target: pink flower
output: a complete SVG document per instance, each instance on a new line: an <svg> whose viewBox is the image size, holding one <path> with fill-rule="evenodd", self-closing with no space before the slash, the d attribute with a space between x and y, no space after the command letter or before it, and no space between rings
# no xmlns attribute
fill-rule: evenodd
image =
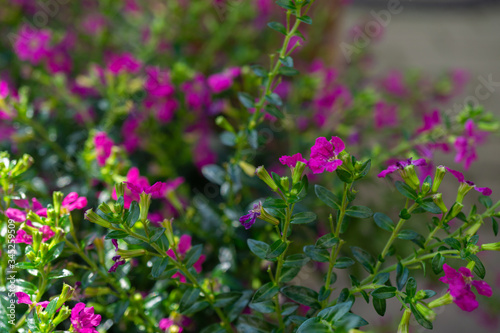
<svg viewBox="0 0 500 333"><path fill-rule="evenodd" d="M455 162L459 163L464 162L464 169L468 170L470 166L473 161L477 160L476 146L484 141L487 135L486 132L477 131L473 120L470 119L465 122L465 130L463 136L457 137L454 143L456 151Z"/></svg>
<svg viewBox="0 0 500 333"><path fill-rule="evenodd" d="M79 333L99 333L95 328L100 324L101 320L101 316L94 314L94 307L88 307L83 303L80 302L75 305L71 312L71 316L70 320L74 330Z"/></svg>
<svg viewBox="0 0 500 333"><path fill-rule="evenodd" d="M106 18L100 14L92 14L87 16L86 16L82 23L82 26L86 33L90 34L91 35L97 35L105 28L107 21L106 23Z"/></svg>
<svg viewBox="0 0 500 333"><path fill-rule="evenodd" d="M468 268L462 267L457 271L448 265L444 263L443 268L446 276L441 277L440 281L449 285L448 291L453 298L453 301L463 310L468 312L472 311L478 307L475 294L471 291L471 285L474 286L479 294L489 297L492 295L492 289L485 281L476 281L472 280L473 276Z"/></svg>
<svg viewBox="0 0 500 333"><path fill-rule="evenodd" d="M213 92L217 94L222 92L228 89L232 86L233 82L233 78L232 76L225 73L218 73L216 74L212 74L212 75L208 77L208 84L210 88Z"/></svg>
<svg viewBox="0 0 500 333"><path fill-rule="evenodd" d="M151 186L147 185L135 184L131 182L124 182L129 190L133 193L137 195L139 195L143 193L150 194L154 197L160 197L161 195L161 191L163 187L167 185L166 184L161 182L157 182Z"/></svg>
<svg viewBox="0 0 500 333"><path fill-rule="evenodd" d="M458 171L445 167L447 171L451 173L460 183L465 183L471 186L477 191L486 196L490 196L492 194L492 190L490 188L486 187L476 187L476 186L473 182L466 180L465 179L463 174Z"/></svg>
<svg viewBox="0 0 500 333"><path fill-rule="evenodd" d="M172 319L168 318L162 318L159 323L159 327L160 329L165 331L171 327L173 325L174 321Z"/></svg>
<svg viewBox="0 0 500 333"><path fill-rule="evenodd" d="M307 163L307 159L306 161L302 156L301 153L297 153L297 154L291 156L287 156L285 155L281 157L280 157L279 161L284 165L286 165L291 168L294 168L299 161L306 163Z"/></svg>
<svg viewBox="0 0 500 333"><path fill-rule="evenodd" d="M121 133L123 138L123 144L126 150L130 153L134 151L138 147L140 143L140 138L136 132L140 124L140 120L137 118L132 116L126 119L121 129Z"/></svg>
<svg viewBox="0 0 500 333"><path fill-rule="evenodd" d="M398 170L404 170L405 167L411 165L420 166L424 166L427 164L424 158L413 161L411 157L409 159L401 161L399 161L391 165L386 169L379 173L378 176L379 178L383 178L389 174L390 174Z"/></svg>
<svg viewBox="0 0 500 333"><path fill-rule="evenodd" d="M22 222L26 221L26 214L20 210L18 209L12 208L8 208L7 210L6 208L5 214L9 220L10 218L16 222Z"/></svg>
<svg viewBox="0 0 500 333"><path fill-rule="evenodd" d="M49 72L54 74L59 72L66 73L70 73L72 68L72 60L68 52L60 47L56 47L48 52L46 65Z"/></svg>
<svg viewBox="0 0 500 333"><path fill-rule="evenodd" d="M29 295L23 292L16 292L15 294L18 299L18 304L26 304L30 305L34 303L31 300ZM45 308L48 306L49 302L48 301L45 301L36 303L34 304L39 305L43 308Z"/></svg>
<svg viewBox="0 0 500 333"><path fill-rule="evenodd" d="M107 69L112 73L116 75L121 74L119 73L125 72L133 74L139 72L142 65L141 62L134 58L132 54L128 53L124 53L120 55L113 55L107 65Z"/></svg>
<svg viewBox="0 0 500 333"><path fill-rule="evenodd" d="M67 209L70 212L76 209L83 209L87 204L87 198L85 197L80 197L77 192L71 192L66 196L62 202L62 207Z"/></svg>
<svg viewBox="0 0 500 333"><path fill-rule="evenodd" d="M126 262L123 258L122 260L120 255L115 255L117 256L113 256L112 261L113 259L114 263L110 268L108 271L108 273L116 272L116 269L120 266L125 264ZM118 242L116 239L112 239L112 244L113 244L115 248L115 252L118 251Z"/></svg>
<svg viewBox="0 0 500 333"><path fill-rule="evenodd" d="M418 129L416 131L417 135L423 132L434 130L433 129L442 124L442 122L440 114L438 110L434 110L429 114L424 114L423 116L423 120L424 124Z"/></svg>
<svg viewBox="0 0 500 333"><path fill-rule="evenodd" d="M340 153L345 150L345 145L343 141L338 137L332 137L330 141L329 141L324 137L317 138L315 143L311 150L310 160L308 162L308 166L315 174L324 172L325 170L329 172L334 172L343 162L337 158Z"/></svg>
<svg viewBox="0 0 500 333"><path fill-rule="evenodd" d="M181 85L181 89L185 96L185 101L188 108L195 110L200 110L210 104L211 97L209 88L207 84L203 75L198 74L190 81L186 82Z"/></svg>
<svg viewBox="0 0 500 333"><path fill-rule="evenodd" d="M18 243L18 244L22 243L27 244L29 245L33 243L33 241L32 236L27 234L25 230L18 230L14 239L14 243Z"/></svg>
<svg viewBox="0 0 500 333"><path fill-rule="evenodd" d="M178 108L179 104L176 99L171 98L169 98L165 100L160 102L155 105L156 111L156 118L162 123L169 123L173 118L175 114L175 112Z"/></svg>
<svg viewBox="0 0 500 333"><path fill-rule="evenodd" d="M176 260L183 260L186 254L191 248L191 242L192 238L188 235L182 235L179 240L177 247L177 253L180 257L177 257L172 249L167 250L167 255ZM193 266L198 274L203 270L201 266L206 259L206 255L201 255L197 261L193 265ZM175 278L179 277L179 281L186 284L186 277L179 272L176 272L171 278Z"/></svg>
<svg viewBox="0 0 500 333"><path fill-rule="evenodd" d="M159 97L168 97L172 95L175 91L175 86L172 84L169 72L164 70L163 71L159 68L151 67L147 67L146 72L148 76L145 83L145 88L148 93L152 96Z"/></svg>
<svg viewBox="0 0 500 333"><path fill-rule="evenodd" d="M17 206L26 210L27 211L32 211L36 214L43 217L47 217L47 209L43 207L43 206L36 198L32 198L32 203L30 206L29 200L25 199L14 199L13 201Z"/></svg>
<svg viewBox="0 0 500 333"><path fill-rule="evenodd" d="M21 60L30 62L34 65L38 64L41 60L47 56L50 49L51 32L48 30L35 30L26 25L24 25L20 30L17 38L14 43L14 48L15 52L19 58Z"/></svg>
<svg viewBox="0 0 500 333"><path fill-rule="evenodd" d="M388 93L398 97L404 97L409 93L405 85L404 78L403 74L399 71L393 69L387 76L387 77L382 80L381 84L385 91Z"/></svg>
<svg viewBox="0 0 500 333"><path fill-rule="evenodd" d="M44 225L39 228L40 233L41 231L43 235L42 241L46 242L48 240L55 235L55 233L48 225Z"/></svg>
<svg viewBox="0 0 500 333"><path fill-rule="evenodd" d="M386 127L396 127L398 124L398 109L397 105L391 105L381 101L375 104L374 112L375 120L375 128L380 129Z"/></svg>
<svg viewBox="0 0 500 333"><path fill-rule="evenodd" d="M106 164L106 160L110 157L112 148L114 144L113 140L110 139L105 132L98 132L94 137L94 142L96 153L96 158L99 165L99 166L103 166Z"/></svg>
<svg viewBox="0 0 500 333"><path fill-rule="evenodd" d="M258 203L253 205L253 207L247 214L240 217L239 221L245 228L247 230L255 223L257 218L261 215L262 205L261 201Z"/></svg>
<svg viewBox="0 0 500 333"><path fill-rule="evenodd" d="M133 167L128 171L127 176L127 182L128 182L141 187L149 186L149 182L146 177L141 177L137 168ZM124 197L124 206L127 210L129 208L132 201L137 201L137 203L140 199L139 195L127 189L125 190ZM117 200L116 192L113 188L112 199Z"/></svg>
<svg viewBox="0 0 500 333"><path fill-rule="evenodd" d="M2 99L6 98L9 94L9 90L8 83L5 81L0 80L0 98Z"/></svg>

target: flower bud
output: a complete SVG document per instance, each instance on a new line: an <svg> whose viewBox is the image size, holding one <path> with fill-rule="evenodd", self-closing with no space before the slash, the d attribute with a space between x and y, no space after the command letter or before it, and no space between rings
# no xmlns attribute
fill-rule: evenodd
<svg viewBox="0 0 500 333"><path fill-rule="evenodd" d="M422 192L423 194L427 194L430 191L431 187L429 183L425 182L422 185Z"/></svg>
<svg viewBox="0 0 500 333"><path fill-rule="evenodd" d="M460 213L463 207L463 204L456 202L455 202L448 213L445 218L445 222L449 222L450 221Z"/></svg>
<svg viewBox="0 0 500 333"><path fill-rule="evenodd" d="M32 211L29 211L27 215L27 219L33 222L41 223L42 224L44 223L41 218L41 217L37 215L37 214Z"/></svg>
<svg viewBox="0 0 500 333"><path fill-rule="evenodd" d="M95 223L102 226L106 228L110 228L111 227L111 223L107 221L100 216L91 209L90 209L86 211L84 215L85 219L89 220L90 222Z"/></svg>
<svg viewBox="0 0 500 333"><path fill-rule="evenodd" d="M409 326L411 315L411 311L408 309L406 309L403 314L402 318L398 327L398 329L397 333L409 333Z"/></svg>
<svg viewBox="0 0 500 333"><path fill-rule="evenodd" d="M496 242L498 243L489 243L481 245L481 250L484 251L500 251L500 242Z"/></svg>
<svg viewBox="0 0 500 333"><path fill-rule="evenodd" d="M474 236L482 225L483 223L483 221L479 221L475 223L465 232L466 237L467 236Z"/></svg>
<svg viewBox="0 0 500 333"><path fill-rule="evenodd" d="M265 209L261 207L259 219L260 219L267 222L277 226L280 223L278 219L268 213Z"/></svg>
<svg viewBox="0 0 500 333"><path fill-rule="evenodd" d="M224 116L220 115L215 119L215 123L220 127L232 133L235 133L235 129L234 128L228 121Z"/></svg>
<svg viewBox="0 0 500 333"><path fill-rule="evenodd" d="M259 166L256 170L256 175L270 187L274 192L278 192L278 187L264 166Z"/></svg>
<svg viewBox="0 0 500 333"><path fill-rule="evenodd" d="M435 300L434 300L429 303L428 302L428 307L431 309L450 304L453 302L453 299L449 292L444 295Z"/></svg>
<svg viewBox="0 0 500 333"><path fill-rule="evenodd" d="M55 327L65 320L69 317L71 312L67 306L63 306L58 313L58 314L52 321L52 325Z"/></svg>
<svg viewBox="0 0 500 333"><path fill-rule="evenodd" d="M146 254L146 250L143 249L127 250L118 249L116 253L116 254L121 256L124 259L128 259L142 256Z"/></svg>
<svg viewBox="0 0 500 333"><path fill-rule="evenodd" d="M244 161L241 161L238 163L240 167L249 177L253 177L255 174L256 168L252 165Z"/></svg>
<svg viewBox="0 0 500 333"><path fill-rule="evenodd" d="M74 291L74 289L70 286L64 283L63 286L62 290L57 302L56 307L57 309L61 307L66 301L71 299Z"/></svg>
<svg viewBox="0 0 500 333"><path fill-rule="evenodd" d="M287 177L281 177L280 179L280 183L283 188L287 191L289 190L290 183L289 182L289 178Z"/></svg>
<svg viewBox="0 0 500 333"><path fill-rule="evenodd" d="M105 214L112 214L113 212L109 206L109 205L103 202L104 203L101 203L98 207L99 210Z"/></svg>
<svg viewBox="0 0 500 333"><path fill-rule="evenodd" d="M400 174L403 179L407 185L408 185L415 190L418 191L420 190L420 181L416 172L413 164L412 164L405 166L403 170L400 170Z"/></svg>
<svg viewBox="0 0 500 333"><path fill-rule="evenodd" d="M13 177L17 176L23 173L29 169L34 162L34 159L29 155L28 154L24 154L21 159L17 160L16 162L17 162L15 166L11 169L10 175Z"/></svg>
<svg viewBox="0 0 500 333"><path fill-rule="evenodd" d="M437 193L432 196L433 201L441 210L445 215L448 211L448 210L442 199L442 195L441 193ZM428 183L423 183L426 184Z"/></svg>
<svg viewBox="0 0 500 333"><path fill-rule="evenodd" d="M40 248L40 246L42 243L43 234L41 232L37 231L33 233L33 242L32 244L33 250L36 254Z"/></svg>
<svg viewBox="0 0 500 333"><path fill-rule="evenodd" d="M336 157L342 161L342 167L350 171L354 171L354 167L352 164L352 162L351 155L344 150L345 151L340 152L338 156Z"/></svg>
<svg viewBox="0 0 500 333"><path fill-rule="evenodd" d="M166 228L165 233L171 247L172 246L176 243L175 242L174 235L172 225L173 218L172 220L164 219L163 223L162 221L162 226Z"/></svg>
<svg viewBox="0 0 500 333"><path fill-rule="evenodd" d="M441 184L442 181L446 173L446 170L444 166L438 166L436 169L436 170L431 191L431 193L437 193Z"/></svg>
<svg viewBox="0 0 500 333"><path fill-rule="evenodd" d="M60 211L62 202L63 200L63 193L58 191L54 191L56 192L53 192L53 203L56 214L60 215Z"/></svg>
<svg viewBox="0 0 500 333"><path fill-rule="evenodd" d="M434 321L436 317L436 313L434 311L420 303L417 303L416 306L417 309L424 317L426 319L429 321Z"/></svg>
<svg viewBox="0 0 500 333"><path fill-rule="evenodd" d="M303 173L307 165L303 162L302 161L298 161L293 169L292 176L292 183L295 184L301 181Z"/></svg>
<svg viewBox="0 0 500 333"><path fill-rule="evenodd" d="M117 198L118 198L124 195L124 183L122 182L123 183L119 183L115 184L115 190Z"/></svg>
<svg viewBox="0 0 500 333"><path fill-rule="evenodd" d="M148 194L144 192L140 194L140 199L139 203L140 213L139 220L144 223L147 219L148 214L151 201L151 194Z"/></svg>
<svg viewBox="0 0 500 333"><path fill-rule="evenodd" d="M456 202L461 203L462 203L465 196L468 192L474 188L474 185L472 185L467 182L461 182L459 187L457 195Z"/></svg>
<svg viewBox="0 0 500 333"><path fill-rule="evenodd" d="M96 237L93 242L94 245L99 258L99 262L103 263L105 258L104 237Z"/></svg>

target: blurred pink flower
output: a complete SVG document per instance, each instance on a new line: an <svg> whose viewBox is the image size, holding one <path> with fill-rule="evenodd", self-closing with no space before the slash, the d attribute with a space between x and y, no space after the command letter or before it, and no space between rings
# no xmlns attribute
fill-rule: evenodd
<svg viewBox="0 0 500 333"><path fill-rule="evenodd" d="M398 126L399 122L398 117L398 105L392 105L382 101L380 101L375 104L374 109L374 116L375 128L380 129L387 127L394 127Z"/></svg>
<svg viewBox="0 0 500 333"><path fill-rule="evenodd" d="M191 248L191 242L192 238L188 235L182 235L179 240L177 247L177 253L180 257L177 257L172 249L167 250L167 255L172 258L176 260L183 260L186 254ZM193 265L193 267L198 274L202 271L202 265L206 258L206 255L201 255L197 261ZM186 283L186 279L184 275L177 271L171 278L179 278L180 282Z"/></svg>
<svg viewBox="0 0 500 333"><path fill-rule="evenodd" d="M114 144L114 142L109 138L105 132L98 132L94 137L94 142L96 154L96 158L99 165L99 166L103 166L105 165L108 158L110 157L112 148Z"/></svg>
<svg viewBox="0 0 500 333"><path fill-rule="evenodd" d="M477 160L476 146L484 141L488 133L477 130L473 120L470 119L466 121L464 128L464 134L456 138L454 145L456 150L455 162L459 163L463 162L465 171L469 169L472 162Z"/></svg>

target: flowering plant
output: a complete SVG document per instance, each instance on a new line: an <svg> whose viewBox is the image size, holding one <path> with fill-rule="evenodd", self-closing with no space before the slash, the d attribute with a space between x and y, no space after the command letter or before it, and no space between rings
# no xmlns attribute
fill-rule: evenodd
<svg viewBox="0 0 500 333"><path fill-rule="evenodd" d="M478 158L477 147L500 128L497 119L478 105L467 105L457 113L443 112L447 104L464 89L466 73L457 69L434 78L422 74L395 72L378 78L369 76L370 50L359 45L359 26L350 32L347 64L335 68L324 61L332 51L319 37L324 30L335 31L334 23L348 1L283 0L246 2L216 1L86 1L70 3L56 0L44 2L42 10L29 1L13 1L0 16L0 29L5 30L0 60L9 59L9 69L0 73L0 201L1 270L0 332L253 332L370 332L378 326L374 316L392 317L389 331L409 332L412 317L424 329L432 329L439 309L453 303L466 312L485 307L483 296L494 298L494 289L489 285L482 253L500 250L500 242L483 242L485 233L497 235L500 203L491 199L499 189L476 185L455 168L468 170ZM438 163L440 153L454 153L456 165ZM270 53L268 68L253 44ZM374 310L358 310L363 301L372 305ZM478 195L479 206L471 202L471 193ZM400 302L401 310L392 310L389 304ZM483 231L489 223L493 232Z"/></svg>

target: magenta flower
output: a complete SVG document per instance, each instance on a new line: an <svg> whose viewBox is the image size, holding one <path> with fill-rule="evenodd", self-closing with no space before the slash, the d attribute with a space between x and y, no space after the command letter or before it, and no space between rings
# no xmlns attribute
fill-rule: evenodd
<svg viewBox="0 0 500 333"><path fill-rule="evenodd" d="M127 151L127 152L131 153L139 146L140 142L140 138L136 131L140 124L140 119L136 117L132 116L127 118L123 124L121 129L121 133L123 138L123 145Z"/></svg>
<svg viewBox="0 0 500 333"><path fill-rule="evenodd" d="M394 127L398 125L398 110L397 105L393 105L380 101L375 104L374 110L375 126L377 129L381 129L385 127Z"/></svg>
<svg viewBox="0 0 500 333"><path fill-rule="evenodd" d="M408 94L408 90L405 85L404 78L403 74L400 71L394 70L387 75L387 77L382 80L381 84L385 91L390 94L399 97L404 97Z"/></svg>
<svg viewBox="0 0 500 333"><path fill-rule="evenodd" d="M140 175L138 168L134 167L128 171L127 176L127 182L131 183L140 187L145 187L149 186L149 182L147 178ZM127 210L129 208L132 201L140 201L140 195L133 192L127 189L125 190L124 197L124 206ZM114 200L118 200L115 189L113 189L112 197Z"/></svg>
<svg viewBox="0 0 500 333"><path fill-rule="evenodd" d="M172 84L169 72L155 67L147 67L146 72L148 76L145 84L145 88L148 93L152 96L157 97L168 97L172 95L175 91L175 86Z"/></svg>
<svg viewBox="0 0 500 333"><path fill-rule="evenodd" d="M244 215L240 217L239 221L245 228L247 230L255 223L257 218L261 215L261 213L262 205L260 201L259 203L255 204L251 210L249 210L248 214Z"/></svg>
<svg viewBox="0 0 500 333"><path fill-rule="evenodd" d="M168 318L164 318L159 321L159 328L164 331L166 331L173 325L174 321L172 319Z"/></svg>
<svg viewBox="0 0 500 333"><path fill-rule="evenodd" d="M73 329L78 333L99 333L95 328L100 324L101 320L101 315L94 314L94 307L86 307L85 303L80 302L75 305L71 312L71 318L70 318Z"/></svg>
<svg viewBox="0 0 500 333"><path fill-rule="evenodd" d="M176 260L183 260L186 254L192 247L191 243L192 239L190 235L182 235L179 239L177 246L177 253L180 257L176 257L175 253L172 248L166 252L168 256ZM206 255L201 255L197 261L193 265L193 267L198 274L202 271L202 265L206 259ZM184 275L177 271L172 277L173 279L178 277L180 282L186 283L186 279Z"/></svg>
<svg viewBox="0 0 500 333"><path fill-rule="evenodd" d="M140 70L141 66L141 62L134 58L132 54L128 53L124 53L120 55L113 55L107 65L108 70L115 75L117 75L123 72L132 73L132 74L136 73Z"/></svg>
<svg viewBox="0 0 500 333"><path fill-rule="evenodd" d="M24 25L20 30L17 38L14 43L14 50L20 60L31 62L34 65L38 64L41 60L47 56L50 49L51 32L48 30L39 30L33 29L26 25Z"/></svg>
<svg viewBox="0 0 500 333"><path fill-rule="evenodd" d="M464 176L461 172L445 167L447 171L451 173L460 183L465 183L471 186L477 191L481 193L482 195L489 196L492 194L492 190L490 188L486 187L476 187L476 186L473 182L466 180L465 180Z"/></svg>
<svg viewBox="0 0 500 333"><path fill-rule="evenodd" d="M222 92L228 89L232 86L233 82L233 78L232 76L225 73L219 73L215 74L212 74L212 75L208 77L208 85L213 92L217 94Z"/></svg>
<svg viewBox="0 0 500 333"><path fill-rule="evenodd" d="M116 272L116 269L120 266L125 264L126 262L123 258L122 260L120 255L115 255L117 256L113 256L112 261L113 259L114 263L110 268L108 271L108 273ZM112 244L113 244L115 248L115 252L118 251L118 243L116 239L112 239Z"/></svg>
<svg viewBox="0 0 500 333"><path fill-rule="evenodd" d="M187 107L193 110L200 110L210 104L211 96L209 88L203 75L198 74L190 81L186 82L181 85L181 89L185 96L185 100Z"/></svg>
<svg viewBox="0 0 500 333"><path fill-rule="evenodd" d="M485 281L472 281L473 276L468 268L462 267L457 271L445 263L443 267L445 275L438 280L449 285L448 291L453 298L453 300L463 311L471 312L479 306L475 295L471 289L471 285L474 286L479 294L489 297L492 295L492 289Z"/></svg>
<svg viewBox="0 0 500 333"><path fill-rule="evenodd" d="M46 242L48 240L55 235L55 233L48 225L44 225L39 228L39 231L42 232L42 241Z"/></svg>
<svg viewBox="0 0 500 333"><path fill-rule="evenodd" d="M23 304L32 305L33 303L31 300L29 295L23 292L16 292L15 294L18 299L17 303L19 304ZM39 305L44 308L46 308L50 302L48 301L45 301L41 302L35 303L35 305Z"/></svg>
<svg viewBox="0 0 500 333"><path fill-rule="evenodd" d="M151 186L147 185L135 184L131 182L124 182L127 186L128 189L133 193L137 195L139 195L143 193L150 194L154 197L161 197L162 192L161 190L165 187L166 189L166 184L161 182L157 182Z"/></svg>
<svg viewBox="0 0 500 333"><path fill-rule="evenodd" d="M424 166L427 164L424 158L413 161L411 157L409 159L401 161L399 161L391 165L386 169L379 173L378 176L379 178L383 178L389 174L390 174L398 170L404 170L405 167L411 165L420 166Z"/></svg>
<svg viewBox="0 0 500 333"><path fill-rule="evenodd" d="M175 113L179 106L179 104L176 99L171 98L167 98L166 100L157 101L154 105L155 111L156 111L155 115L157 120L164 124L171 122L174 117Z"/></svg>
<svg viewBox="0 0 500 333"><path fill-rule="evenodd" d="M114 144L113 140L110 139L105 132L98 132L94 137L94 142L96 154L96 158L99 165L99 166L103 166L106 164L106 160L110 157L112 148Z"/></svg>
<svg viewBox="0 0 500 333"><path fill-rule="evenodd" d="M26 233L26 231L22 229L17 231L16 236L14 239L14 243L18 243L18 244L22 243L30 245L34 242L33 241L32 236Z"/></svg>
<svg viewBox="0 0 500 333"><path fill-rule="evenodd" d="M32 211L36 214L43 217L47 217L47 209L43 207L41 203L35 198L32 198L32 203L30 206L29 200L25 199L14 199L13 201L17 206L26 210L27 211ZM19 221L17 222L21 222L23 221Z"/></svg>
<svg viewBox="0 0 500 333"><path fill-rule="evenodd" d="M416 131L417 134L424 132L433 130L434 128L442 124L442 122L440 114L438 110L434 110L429 114L424 114L423 116L423 120L424 124L418 129Z"/></svg>
<svg viewBox="0 0 500 333"><path fill-rule="evenodd" d="M280 157L279 161L284 165L289 166L287 167L294 168L298 162L300 161L307 164L307 160L306 160L302 157L301 153L297 153L297 154L291 156L287 156L285 155L281 157Z"/></svg>
<svg viewBox="0 0 500 333"><path fill-rule="evenodd" d="M5 81L0 80L0 98L2 99L6 98L9 94L9 88L7 82Z"/></svg>
<svg viewBox="0 0 500 333"><path fill-rule="evenodd" d="M6 209L4 214L6 215L8 219L11 219L15 221L16 222L22 222L26 221L26 214L20 210L18 209L13 208L10 208Z"/></svg>
<svg viewBox="0 0 500 333"><path fill-rule="evenodd" d="M66 209L70 212L76 209L82 209L86 206L88 202L86 197L80 197L77 192L71 192L66 196L62 202L61 206Z"/></svg>
<svg viewBox="0 0 500 333"><path fill-rule="evenodd" d="M338 155L345 149L345 145L343 141L338 137L332 137L329 142L325 137L319 137L311 149L310 161L309 159L308 163L308 167L316 174L321 173L325 171L332 172L336 170L342 163L342 161L338 159Z"/></svg>
<svg viewBox="0 0 500 333"><path fill-rule="evenodd" d="M468 119L465 124L463 136L457 137L454 144L456 151L455 162L459 163L464 162L464 169L468 170L470 166L473 161L477 160L476 146L484 141L487 135L486 132L477 131L476 127L472 119Z"/></svg>
<svg viewBox="0 0 500 333"><path fill-rule="evenodd" d="M61 47L56 47L48 52L47 57L46 65L49 72L54 74L59 72L66 73L70 73L72 68L72 60L68 52Z"/></svg>

